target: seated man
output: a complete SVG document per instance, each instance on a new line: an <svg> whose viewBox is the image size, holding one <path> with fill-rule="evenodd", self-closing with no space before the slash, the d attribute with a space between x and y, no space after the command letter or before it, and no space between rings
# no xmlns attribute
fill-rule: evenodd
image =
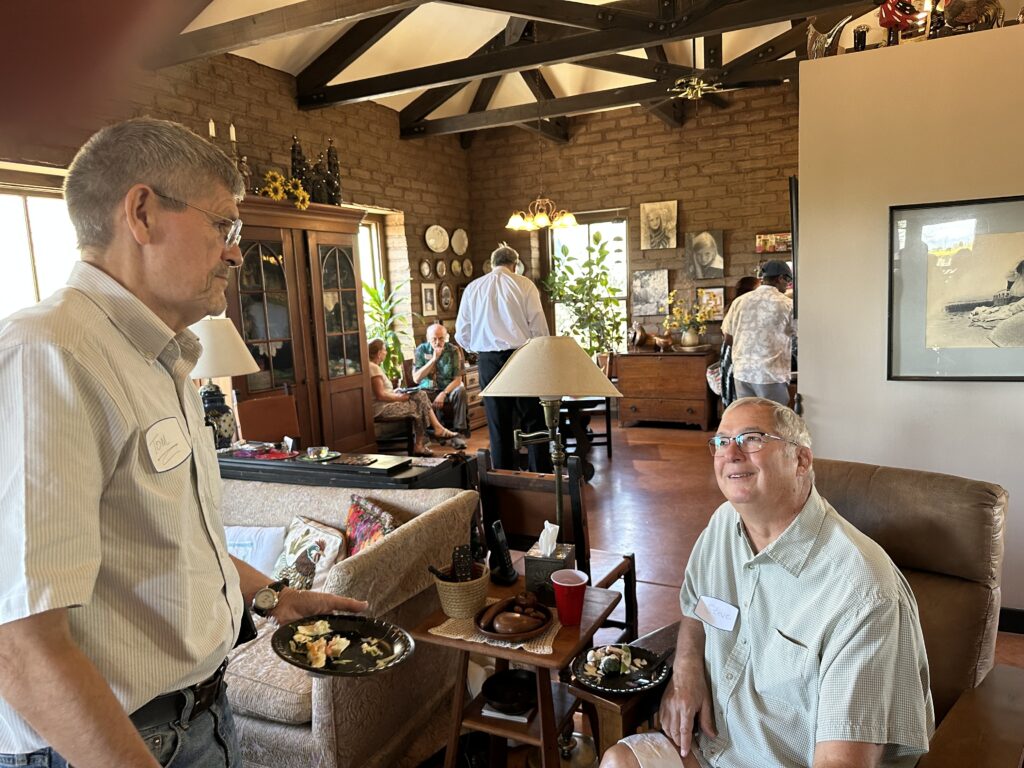
<svg viewBox="0 0 1024 768"><path fill-rule="evenodd" d="M672 678L660 705L662 732L628 736L606 752L601 768L691 766L732 768L913 766L927 747L935 726L928 667L916 601L908 583L880 546L843 519L815 490L810 436L802 419L787 407L763 398L743 398L732 404L724 413L717 435L709 441L718 483L727 500L714 514L690 556L680 596L682 613Z"/></svg>
<svg viewBox="0 0 1024 768"><path fill-rule="evenodd" d="M466 391L462 380L463 358L461 350L449 341L449 334L443 325L438 323L428 327L425 342L415 349L412 375L414 383L428 394L439 417L443 422L442 413L446 401L451 404L452 414L451 428L464 435L469 435ZM466 443L461 437L450 440L454 448L466 448Z"/></svg>

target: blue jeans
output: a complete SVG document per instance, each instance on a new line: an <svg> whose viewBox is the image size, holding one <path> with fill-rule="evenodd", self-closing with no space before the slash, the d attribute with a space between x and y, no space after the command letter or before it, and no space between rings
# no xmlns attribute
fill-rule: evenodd
<svg viewBox="0 0 1024 768"><path fill-rule="evenodd" d="M226 696L223 692L212 707L186 723L177 722L154 726L140 731L141 736L154 756L161 765L176 768L241 768L241 759L232 714ZM0 766L30 766L34 768L74 768L52 748L45 748L32 753L18 755L0 754ZM186 692L186 696L191 697L191 692Z"/></svg>

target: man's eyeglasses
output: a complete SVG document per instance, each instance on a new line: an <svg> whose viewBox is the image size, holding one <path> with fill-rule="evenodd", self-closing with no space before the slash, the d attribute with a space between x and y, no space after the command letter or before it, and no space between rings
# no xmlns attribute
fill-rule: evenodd
<svg viewBox="0 0 1024 768"><path fill-rule="evenodd" d="M723 455L730 444L735 443L739 450L747 454L755 453L763 449L768 441L772 440L790 443L799 447L799 443L769 433L754 431L748 431L732 437L718 435L713 437L707 442L712 456Z"/></svg>
<svg viewBox="0 0 1024 768"><path fill-rule="evenodd" d="M225 247L229 249L239 245L243 223L240 218L232 219L223 216L195 205L164 194L155 189L152 190L156 195L166 200L192 208L205 214L211 218L211 223L224 238Z"/></svg>

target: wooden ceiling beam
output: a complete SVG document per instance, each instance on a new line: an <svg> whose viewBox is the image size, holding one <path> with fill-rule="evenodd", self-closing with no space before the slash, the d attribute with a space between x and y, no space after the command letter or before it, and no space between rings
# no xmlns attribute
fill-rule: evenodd
<svg viewBox="0 0 1024 768"><path fill-rule="evenodd" d="M306 0L179 35L146 64L151 68L156 69L229 52L286 36L345 22L355 22L375 16L418 7L432 0Z"/></svg>
<svg viewBox="0 0 1024 768"><path fill-rule="evenodd" d="M834 0L744 0L720 7L692 24L688 24L666 35L658 35L630 30L606 30L577 34L564 39L497 51L468 59L432 65L323 88L299 95L299 107L309 109L338 104L359 102L433 86L468 82L475 79L564 62L570 62L676 40L721 33L726 31L800 18L832 10L848 12L850 8L860 8L864 3L838 3Z"/></svg>
<svg viewBox="0 0 1024 768"><path fill-rule="evenodd" d="M501 77L490 77L480 81L472 102L468 112L471 113L485 111L489 105L497 86L500 81ZM468 150L472 143L475 132L468 131L460 134L460 145L464 150Z"/></svg>
<svg viewBox="0 0 1024 768"><path fill-rule="evenodd" d="M555 119L536 122L525 121L517 124L517 127L534 133L558 144L565 144L569 142L568 124L562 119L561 123Z"/></svg>
<svg viewBox="0 0 1024 768"><path fill-rule="evenodd" d="M649 110L652 115L661 121L670 128L677 129L682 127L685 121L685 105L682 99L672 99L667 102L659 103Z"/></svg>
<svg viewBox="0 0 1024 768"><path fill-rule="evenodd" d="M612 54L580 60L572 63L582 66L637 77L654 80L660 80L670 77L686 77L702 74L703 70L698 70L691 67L629 56L621 54Z"/></svg>
<svg viewBox="0 0 1024 768"><path fill-rule="evenodd" d="M552 100L556 98L552 89L540 70L527 70L519 73L522 78L538 102ZM551 131L538 131L546 136L562 143L560 136L565 136L565 141L568 141L568 121L563 115L544 121L552 127Z"/></svg>
<svg viewBox="0 0 1024 768"><path fill-rule="evenodd" d="M668 58L667 53L663 45L646 46L645 51L649 60L652 61L664 63L668 63Z"/></svg>
<svg viewBox="0 0 1024 768"><path fill-rule="evenodd" d="M536 21L542 21L586 29L597 30L615 28L665 32L678 27L678 21L601 5L591 5L570 0L442 0L447 4L501 12Z"/></svg>
<svg viewBox="0 0 1024 768"><path fill-rule="evenodd" d="M707 69L719 69L722 65L722 34L718 34L703 37L704 59L704 67Z"/></svg>
<svg viewBox="0 0 1024 768"><path fill-rule="evenodd" d="M741 68L765 61L776 60L801 48L806 48L808 20L804 19L798 23L794 24L793 28L773 38L728 62L726 66L732 69ZM855 19L868 12L875 6L870 3L864 3L860 7L848 6L834 12L819 13L819 25L828 30L846 16L852 13Z"/></svg>
<svg viewBox="0 0 1024 768"><path fill-rule="evenodd" d="M410 14L415 9L407 9L380 15L359 21L343 34L295 77L299 92L307 91L324 86L362 55Z"/></svg>

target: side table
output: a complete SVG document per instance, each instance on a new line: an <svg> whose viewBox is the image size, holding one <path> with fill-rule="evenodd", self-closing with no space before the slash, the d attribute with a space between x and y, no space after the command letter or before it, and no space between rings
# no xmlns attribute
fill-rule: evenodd
<svg viewBox="0 0 1024 768"><path fill-rule="evenodd" d="M458 670L452 707L452 718L445 758L445 768L455 768L459 737L462 727L483 732L504 739L511 738L540 747L543 768L560 768L557 740L561 728L571 716L576 704L576 698L570 694L567 685L551 679L551 672L566 668L575 656L588 647L595 632L612 611L621 598L620 594L612 590L587 587L580 627L563 627L554 638L552 654L543 655L431 634L429 630L445 622L449 618L438 610L410 632L416 641L454 648L459 652ZM486 654L497 659L499 669L507 668L510 661L535 668L537 681L537 711L528 723L523 724L484 716L481 711L485 702L481 695L466 703L466 680L470 652ZM488 596L501 598L513 596L525 588L525 580L521 575L519 581L511 587L502 587L492 584Z"/></svg>

